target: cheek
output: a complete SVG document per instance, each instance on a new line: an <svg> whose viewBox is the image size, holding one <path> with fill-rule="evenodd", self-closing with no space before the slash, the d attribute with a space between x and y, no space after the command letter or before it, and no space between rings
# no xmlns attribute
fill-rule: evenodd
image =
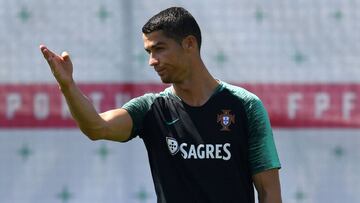
<svg viewBox="0 0 360 203"><path fill-rule="evenodd" d="M178 64L182 67L184 68L185 67L189 66L190 61L189 60L185 55L181 54L180 53L177 57Z"/></svg>
<svg viewBox="0 0 360 203"><path fill-rule="evenodd" d="M177 51L177 53L176 51L173 57L174 61L175 61L180 65L182 65L188 62L187 58L185 56L181 51Z"/></svg>
<svg viewBox="0 0 360 203"><path fill-rule="evenodd" d="M165 52L160 55L159 56L160 63L161 62L165 64L169 64L176 65L178 62L178 56L177 58L176 54L171 53L167 52Z"/></svg>
<svg viewBox="0 0 360 203"><path fill-rule="evenodd" d="M177 67L178 66L182 66L187 62L181 50L175 49L170 49L166 51L165 50L162 54L161 52L160 62L161 61L164 63L168 63L172 65Z"/></svg>

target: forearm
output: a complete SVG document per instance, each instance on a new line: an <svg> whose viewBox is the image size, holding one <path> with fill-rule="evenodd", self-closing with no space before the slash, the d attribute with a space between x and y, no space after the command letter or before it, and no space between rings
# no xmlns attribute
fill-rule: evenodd
<svg viewBox="0 0 360 203"><path fill-rule="evenodd" d="M99 139L101 134L104 129L105 121L101 118L91 102L81 91L77 85L73 82L66 86L59 86L65 98L70 111L72 115L82 132L87 135L90 139L94 140Z"/></svg>

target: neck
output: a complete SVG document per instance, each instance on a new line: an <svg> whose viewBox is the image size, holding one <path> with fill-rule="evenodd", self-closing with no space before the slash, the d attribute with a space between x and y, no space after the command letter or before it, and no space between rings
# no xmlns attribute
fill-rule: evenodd
<svg viewBox="0 0 360 203"><path fill-rule="evenodd" d="M187 79L178 83L174 83L173 86L176 95L182 99L185 103L191 106L201 106L207 102L214 92L219 83L216 79L213 78L206 68L201 60L197 65L192 67L192 70Z"/></svg>

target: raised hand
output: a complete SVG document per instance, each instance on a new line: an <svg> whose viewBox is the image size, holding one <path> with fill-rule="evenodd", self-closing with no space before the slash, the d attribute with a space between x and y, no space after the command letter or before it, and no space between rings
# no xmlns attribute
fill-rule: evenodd
<svg viewBox="0 0 360 203"><path fill-rule="evenodd" d="M48 49L45 45L40 45L40 49L44 57L47 61L49 65L54 76L59 84L61 88L67 87L73 83L73 75L72 77L73 71L73 67L69 54L66 52L62 52L61 56L56 54Z"/></svg>

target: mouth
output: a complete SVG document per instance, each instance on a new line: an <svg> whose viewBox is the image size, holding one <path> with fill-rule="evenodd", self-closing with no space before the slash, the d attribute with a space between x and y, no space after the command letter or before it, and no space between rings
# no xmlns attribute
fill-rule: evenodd
<svg viewBox="0 0 360 203"><path fill-rule="evenodd" d="M155 70L158 74L159 75L163 75L165 73L166 69L167 68L155 68Z"/></svg>

